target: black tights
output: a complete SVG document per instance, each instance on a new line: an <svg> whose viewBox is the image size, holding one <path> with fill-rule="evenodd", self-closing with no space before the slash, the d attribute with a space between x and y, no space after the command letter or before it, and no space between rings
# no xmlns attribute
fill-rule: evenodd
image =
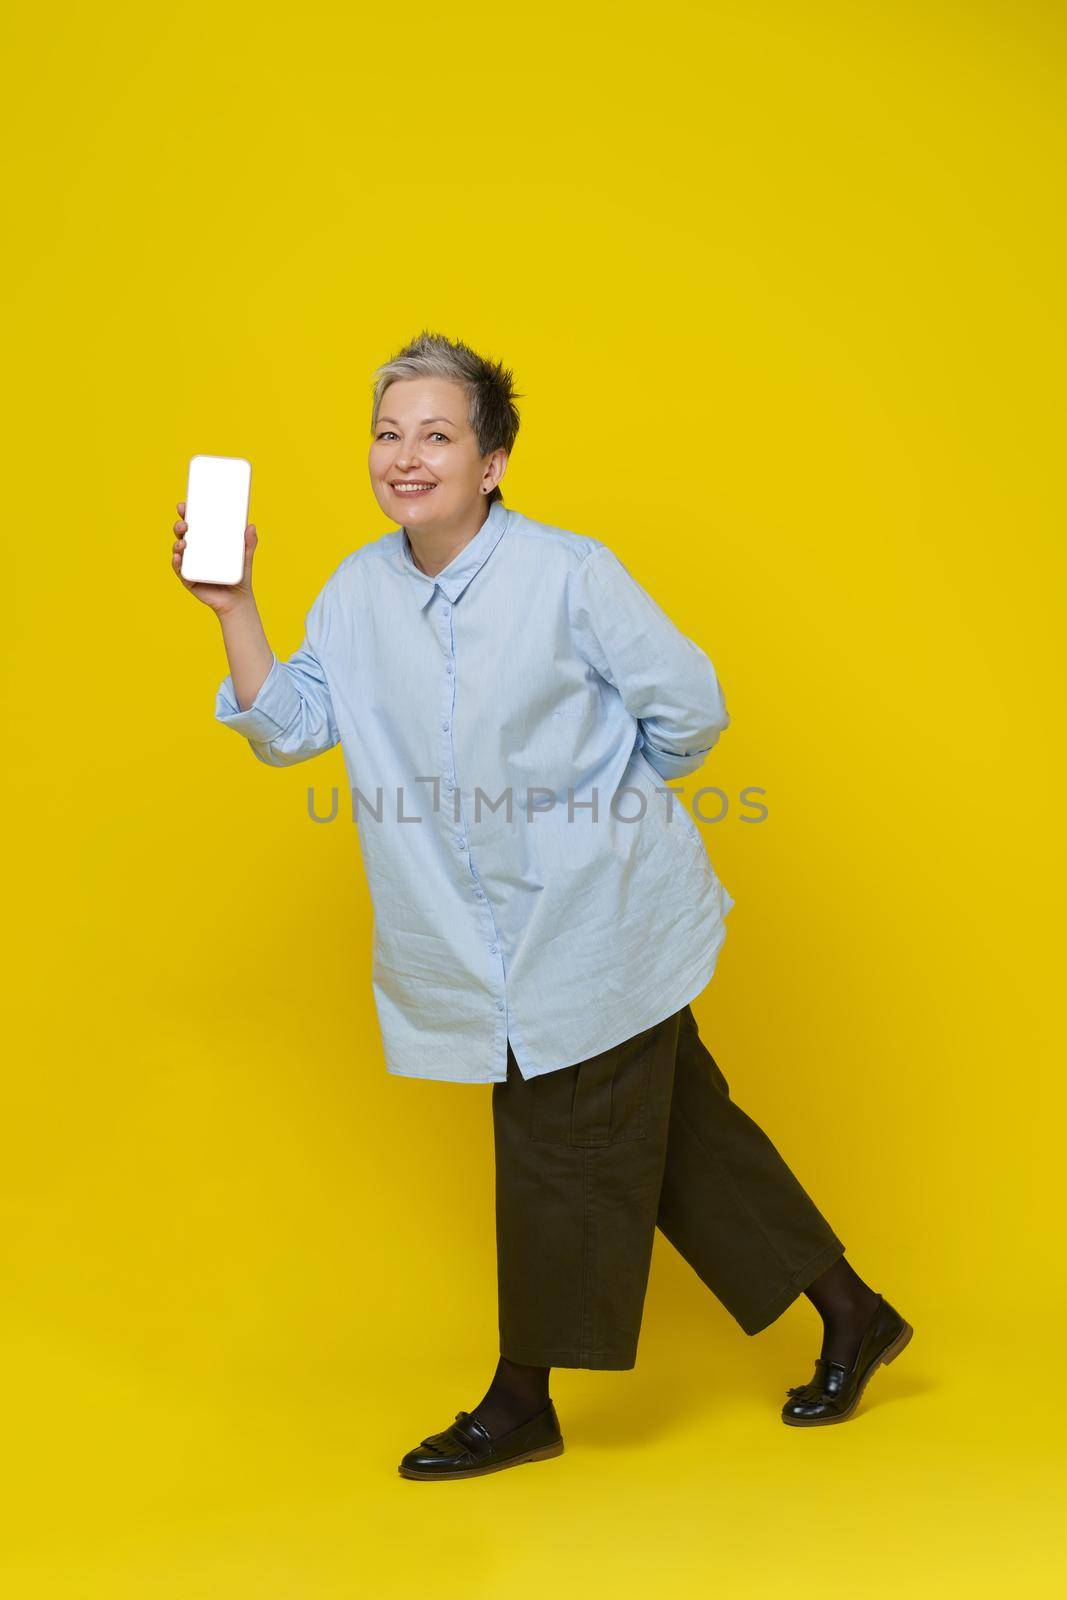
<svg viewBox="0 0 1067 1600"><path fill-rule="evenodd" d="M810 1284L804 1292L820 1314L825 1327L821 1353L823 1358L852 1366L863 1335L871 1321L880 1297L856 1273L843 1255Z"/></svg>
<svg viewBox="0 0 1067 1600"><path fill-rule="evenodd" d="M486 1394L472 1412L493 1437L513 1429L545 1407L549 1401L548 1384L550 1368L513 1363L501 1356L491 1384Z"/></svg>

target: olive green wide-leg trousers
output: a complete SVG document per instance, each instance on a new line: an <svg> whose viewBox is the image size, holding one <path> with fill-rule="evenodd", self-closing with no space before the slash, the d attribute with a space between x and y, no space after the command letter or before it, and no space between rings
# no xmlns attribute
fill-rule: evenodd
<svg viewBox="0 0 1067 1600"><path fill-rule="evenodd" d="M507 1080L493 1086L500 1353L509 1360L533 1365L623 1369L635 1364L654 1235L657 1225L748 1335L766 1328L846 1248L767 1136L731 1098L727 1081L701 1039L692 1009L687 1007L600 1055L525 1081L509 1048Z"/></svg>

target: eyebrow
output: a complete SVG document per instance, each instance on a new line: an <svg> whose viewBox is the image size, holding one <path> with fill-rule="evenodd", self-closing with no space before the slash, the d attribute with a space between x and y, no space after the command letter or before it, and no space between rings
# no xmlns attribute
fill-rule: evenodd
<svg viewBox="0 0 1067 1600"><path fill-rule="evenodd" d="M451 426L457 426L445 417L432 417L421 419L420 425L426 425L432 422L440 421L444 421ZM398 419L386 416L379 416L378 422L397 422Z"/></svg>

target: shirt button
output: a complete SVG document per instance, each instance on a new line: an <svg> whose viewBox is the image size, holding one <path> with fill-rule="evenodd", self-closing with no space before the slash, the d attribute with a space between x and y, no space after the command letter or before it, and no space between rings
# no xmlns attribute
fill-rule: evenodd
<svg viewBox="0 0 1067 1600"><path fill-rule="evenodd" d="M494 954L498 953L499 947L496 945L492 945L489 952Z"/></svg>
<svg viewBox="0 0 1067 1600"><path fill-rule="evenodd" d="M446 666L446 672L450 675L454 672L453 664L449 663Z"/></svg>
<svg viewBox="0 0 1067 1600"><path fill-rule="evenodd" d="M505 1008L505 1001L497 1001L497 1007L498 1011L503 1011Z"/></svg>
<svg viewBox="0 0 1067 1600"><path fill-rule="evenodd" d="M442 724L442 731L448 731L449 727L449 722L445 720Z"/></svg>

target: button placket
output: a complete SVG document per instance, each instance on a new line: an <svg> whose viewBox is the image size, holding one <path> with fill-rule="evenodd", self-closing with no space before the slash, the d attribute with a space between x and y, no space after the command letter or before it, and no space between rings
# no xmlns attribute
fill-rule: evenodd
<svg viewBox="0 0 1067 1600"><path fill-rule="evenodd" d="M462 802L458 791L452 728L454 720L456 686L455 639L452 621L452 603L443 594L441 641L445 656L445 674L442 695L442 711L441 722L443 766L447 775L445 785L453 795L451 818L458 831L454 838L455 849L466 854L476 900L485 911L488 928L487 947L489 955L496 958L492 966L502 991L495 1003L498 1012L505 1013L507 1008L505 989L506 976L494 917L486 895L480 884L478 871L470 856L466 834L462 819Z"/></svg>
<svg viewBox="0 0 1067 1600"><path fill-rule="evenodd" d="M446 667L442 690L441 713L441 730L442 770L445 775L444 787L451 798L450 821L453 837L454 847L458 850L465 850L465 839L457 817L455 760L451 734L454 711L455 678L454 659L454 639L451 621L452 605L443 590L438 590L442 597L440 639L446 659Z"/></svg>

